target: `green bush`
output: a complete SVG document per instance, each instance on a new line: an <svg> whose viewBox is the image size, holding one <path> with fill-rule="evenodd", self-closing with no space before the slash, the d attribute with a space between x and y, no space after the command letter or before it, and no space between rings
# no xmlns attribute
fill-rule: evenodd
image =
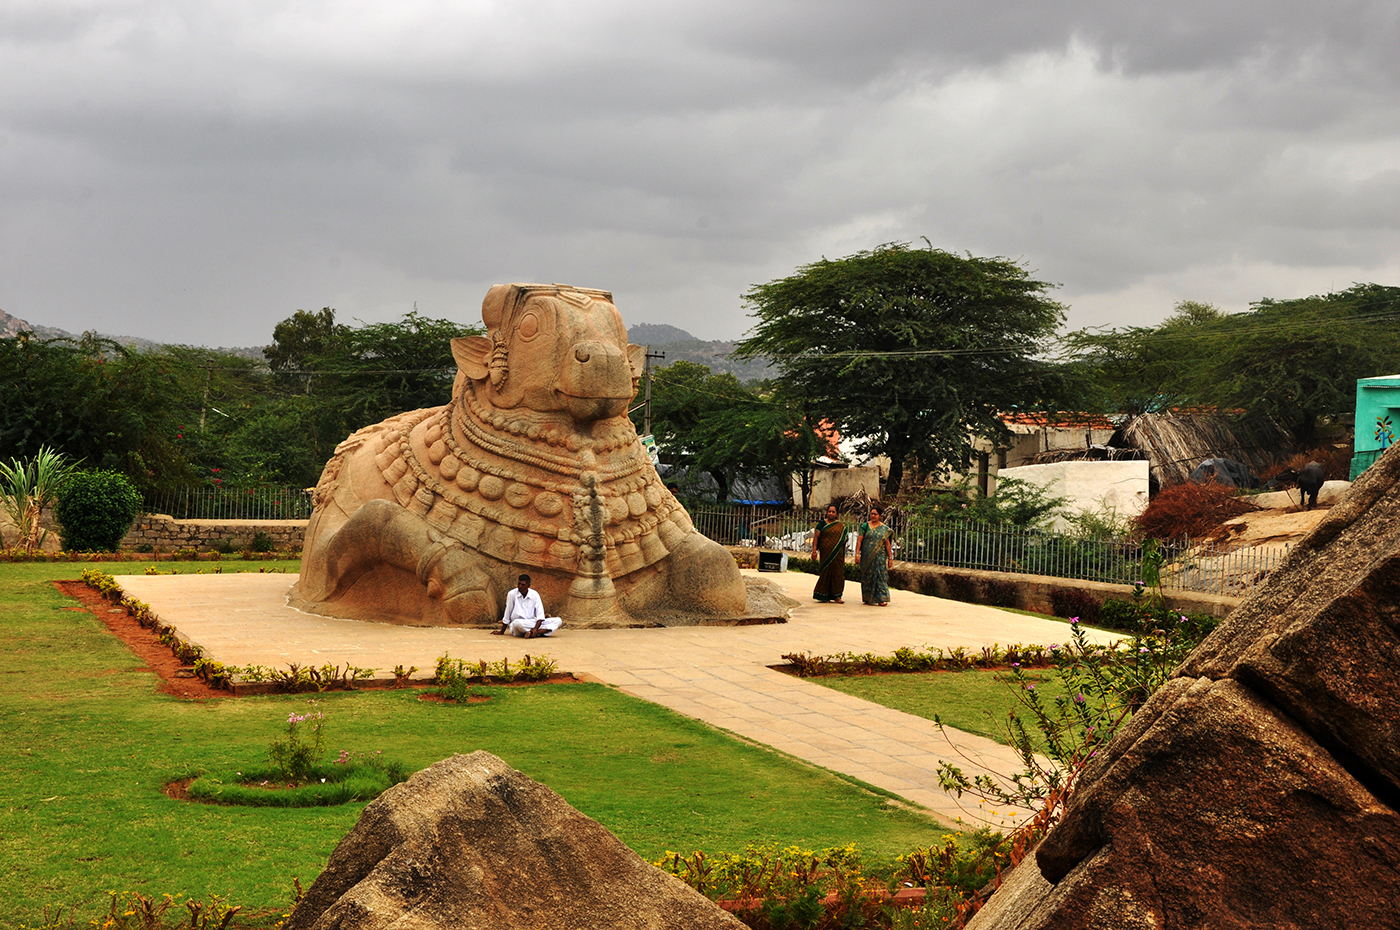
<svg viewBox="0 0 1400 930"><path fill-rule="evenodd" d="M132 525L141 505L140 495L130 480L118 472L107 470L84 470L69 477L60 490L55 507L55 516L61 526L61 534L64 548L69 551L117 551L121 541Z"/></svg>

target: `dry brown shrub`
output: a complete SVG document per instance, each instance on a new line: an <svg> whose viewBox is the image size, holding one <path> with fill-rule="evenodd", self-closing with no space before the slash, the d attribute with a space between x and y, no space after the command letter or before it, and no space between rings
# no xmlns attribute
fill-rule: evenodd
<svg viewBox="0 0 1400 930"><path fill-rule="evenodd" d="M1254 509L1236 490L1217 483L1199 484L1188 482L1162 490L1151 502L1144 512L1134 520L1135 526L1144 536L1160 539L1170 539L1183 537L1200 538L1215 535L1224 522Z"/></svg>
<svg viewBox="0 0 1400 930"><path fill-rule="evenodd" d="M1297 453L1269 468L1263 469L1259 474L1261 482L1266 482L1287 468L1297 471L1309 463L1315 461L1322 465L1324 470L1324 480L1345 480L1349 477L1351 461L1351 453L1349 448L1340 449L1330 446L1323 446ZM1293 487L1295 483L1289 482L1283 487Z"/></svg>

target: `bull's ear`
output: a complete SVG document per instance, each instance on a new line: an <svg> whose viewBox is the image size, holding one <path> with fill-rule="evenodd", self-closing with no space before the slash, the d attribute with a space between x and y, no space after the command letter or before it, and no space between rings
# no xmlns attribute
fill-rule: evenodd
<svg viewBox="0 0 1400 930"><path fill-rule="evenodd" d="M646 346L634 344L629 344L627 348L628 358L634 374L634 378L639 378L642 374L645 366Z"/></svg>
<svg viewBox="0 0 1400 930"><path fill-rule="evenodd" d="M479 381L485 379L488 373L488 364L492 348L492 341L485 336L455 337L451 342L452 351L461 371L471 379Z"/></svg>

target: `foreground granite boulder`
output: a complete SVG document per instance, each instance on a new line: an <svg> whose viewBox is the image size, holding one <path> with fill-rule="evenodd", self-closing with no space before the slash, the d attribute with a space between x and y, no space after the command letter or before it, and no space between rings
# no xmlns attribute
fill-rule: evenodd
<svg viewBox="0 0 1400 930"><path fill-rule="evenodd" d="M972 930L1054 928L1400 927L1400 586L1400 455L1392 450L1376 463L1275 572L1186 662L1085 772L1063 819L969 925Z"/></svg>
<svg viewBox="0 0 1400 930"><path fill-rule="evenodd" d="M579 813L550 789L531 780L487 752L450 757L413 776L366 807L354 829L336 847L327 866L289 918L286 930L366 930L391 926L397 930L561 930L603 928L695 928L699 930L743 930L744 925L681 882L643 861L599 824Z"/></svg>

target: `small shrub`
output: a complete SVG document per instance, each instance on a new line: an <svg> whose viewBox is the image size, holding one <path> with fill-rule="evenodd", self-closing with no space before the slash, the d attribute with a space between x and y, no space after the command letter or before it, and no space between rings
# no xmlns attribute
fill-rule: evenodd
<svg viewBox="0 0 1400 930"><path fill-rule="evenodd" d="M1093 595L1078 588L1052 588L1049 593L1049 599L1055 616L1067 619L1077 617L1086 624L1098 625L1101 612L1101 602Z"/></svg>
<svg viewBox="0 0 1400 930"><path fill-rule="evenodd" d="M260 531L254 535L253 539L248 548L252 551L258 553L269 553L274 552L276 548L275 543L271 536L264 532Z"/></svg>
<svg viewBox="0 0 1400 930"><path fill-rule="evenodd" d="M286 736L273 739L267 752L275 774L280 780L301 781L307 778L311 770L324 751L324 735L325 717L312 700L312 710L305 714L291 713L288 717Z"/></svg>
<svg viewBox="0 0 1400 930"><path fill-rule="evenodd" d="M1101 626L1127 632L1137 632L1148 615L1142 605L1114 598L1110 598L1104 601L1100 607L1098 621Z"/></svg>
<svg viewBox="0 0 1400 930"><path fill-rule="evenodd" d="M60 524L64 548L71 551L115 551L133 523L141 505L140 495L129 479L114 470L79 471L66 480L59 493L55 508L55 517Z"/></svg>
<svg viewBox="0 0 1400 930"><path fill-rule="evenodd" d="M238 551L234 540L230 538L227 538L218 540L211 544L212 551L223 555L229 555Z"/></svg>

